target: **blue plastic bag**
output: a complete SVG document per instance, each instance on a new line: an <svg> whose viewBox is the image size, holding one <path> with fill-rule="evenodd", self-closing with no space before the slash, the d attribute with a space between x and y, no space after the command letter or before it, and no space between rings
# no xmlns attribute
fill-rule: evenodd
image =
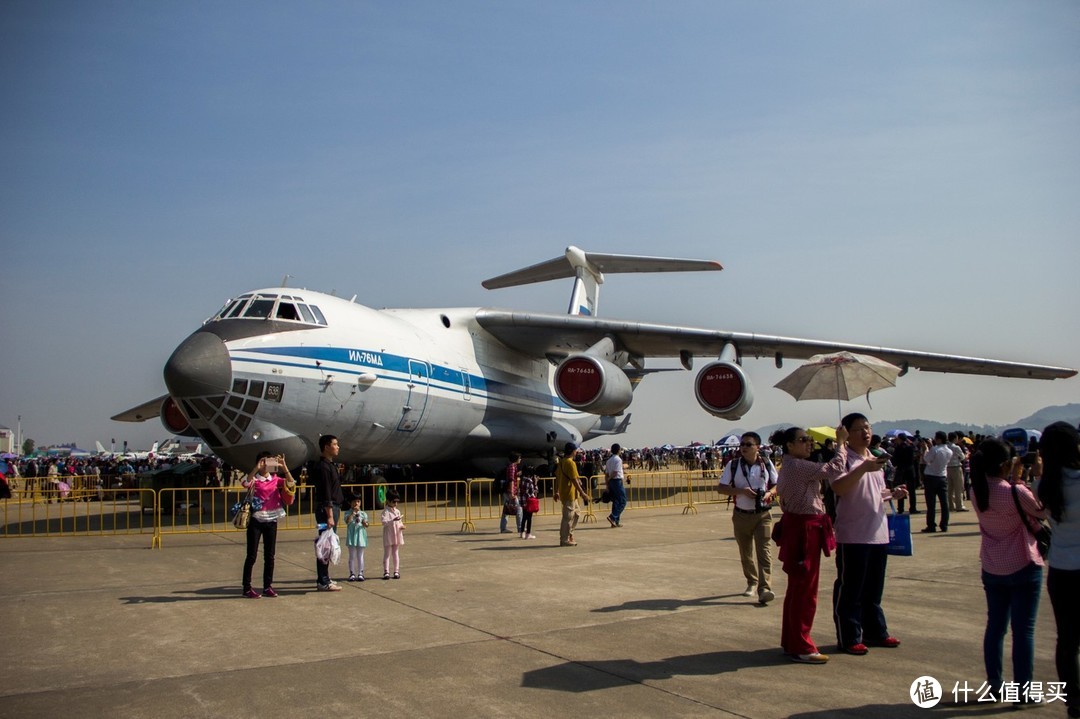
<svg viewBox="0 0 1080 719"><path fill-rule="evenodd" d="M896 513L892 500L889 504L891 511L887 516L889 536L889 543L887 549L887 554L895 556L913 556L913 547L910 522L910 515Z"/></svg>

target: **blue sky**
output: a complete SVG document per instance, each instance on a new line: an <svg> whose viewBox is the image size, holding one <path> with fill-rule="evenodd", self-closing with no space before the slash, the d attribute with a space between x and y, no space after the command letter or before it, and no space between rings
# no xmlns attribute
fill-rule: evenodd
<svg viewBox="0 0 1080 719"><path fill-rule="evenodd" d="M553 284L487 292L480 280L561 254L569 243L589 250L717 259L726 271L701 275L615 276L604 285L600 310L606 316L1080 366L1080 337L1073 318L1080 289L1080 6L1074 2L745 2L82 3L6 1L0 8L0 244L5 272L0 282L6 344L0 356L0 421L43 444L118 439L143 447L167 434L160 424L124 425L107 417L165 391L160 370L173 348L231 295L280 282L340 293L372 306L494 306L564 312L570 286ZM771 386L793 368L762 360L746 363L758 399L749 416L734 424L712 418L695 406L690 373L651 378L638 390L628 445L715 439L733 428L789 422L814 425L835 422L835 402L796 402ZM1080 380L1041 382L911 374L895 389L873 394L872 419L918 417L983 424L1008 422L1046 405L1080 401Z"/></svg>

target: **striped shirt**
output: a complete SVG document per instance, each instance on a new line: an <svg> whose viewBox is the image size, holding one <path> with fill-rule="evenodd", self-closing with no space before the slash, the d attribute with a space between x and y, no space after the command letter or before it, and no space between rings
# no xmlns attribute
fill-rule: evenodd
<svg viewBox="0 0 1080 719"><path fill-rule="evenodd" d="M846 467L847 453L846 446L841 446L834 458L827 463L821 463L785 455L778 473L777 488L780 498L780 504L783 511L798 514L825 514L821 482L826 481L836 472L844 473Z"/></svg>
<svg viewBox="0 0 1080 719"><path fill-rule="evenodd" d="M988 477L989 497L987 510L980 510L972 489L971 502L976 512L982 536L980 554L982 569L992 575L1004 576L1012 574L1026 567L1033 562L1041 566L1043 561L1037 550L1035 539L1022 519L1016 506L1010 483L1002 478ZM1044 518L1046 513L1029 489L1024 484L1017 484L1016 488L1021 506L1030 517ZM1028 518L1028 522L1034 523L1034 519Z"/></svg>

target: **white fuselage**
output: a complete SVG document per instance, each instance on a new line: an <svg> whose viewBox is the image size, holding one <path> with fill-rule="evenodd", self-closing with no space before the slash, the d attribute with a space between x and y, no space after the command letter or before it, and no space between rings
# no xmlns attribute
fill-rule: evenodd
<svg viewBox="0 0 1080 719"><path fill-rule="evenodd" d="M258 451L285 441L291 465L302 441L307 460L317 457L317 437L327 433L339 437L341 461L353 463L428 463L503 458L512 450L539 456L568 441L579 443L599 417L568 408L553 392L549 359L530 357L504 346L475 323L476 308L377 310L316 292L280 289L255 291L253 295L318 306L326 324L286 324L265 319L236 316L209 320L200 331L219 335L227 349L232 381L227 395L207 391L204 397L180 396L170 388L192 425L227 462L249 463Z"/></svg>

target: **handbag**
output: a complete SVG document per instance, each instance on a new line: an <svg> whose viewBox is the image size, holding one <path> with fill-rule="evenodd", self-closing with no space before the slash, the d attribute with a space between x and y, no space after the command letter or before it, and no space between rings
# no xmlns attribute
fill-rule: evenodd
<svg viewBox="0 0 1080 719"><path fill-rule="evenodd" d="M503 507L503 515L508 516L516 516L519 508L515 498L511 497L505 503Z"/></svg>
<svg viewBox="0 0 1080 719"><path fill-rule="evenodd" d="M525 509L528 513L533 514L540 512L540 502L538 497L527 497L525 505Z"/></svg>
<svg viewBox="0 0 1080 719"><path fill-rule="evenodd" d="M889 536L889 543L887 547L887 554L895 556L913 556L913 547L910 522L910 515L896 513L895 507L891 499L889 503L891 512L887 517Z"/></svg>
<svg viewBox="0 0 1080 719"><path fill-rule="evenodd" d="M1015 484L1011 488L1014 501L1023 523L1027 529L1035 538L1037 550L1042 558L1046 559L1048 555L1052 538L1052 531L1049 525L1045 522L1041 520L1037 520L1038 529L1033 529L1028 519L1029 515L1023 509L1020 503L1017 490Z"/></svg>
<svg viewBox="0 0 1080 719"><path fill-rule="evenodd" d="M237 529L246 529L250 521L254 485L254 481L249 486L246 496L240 503L233 517L233 526Z"/></svg>

